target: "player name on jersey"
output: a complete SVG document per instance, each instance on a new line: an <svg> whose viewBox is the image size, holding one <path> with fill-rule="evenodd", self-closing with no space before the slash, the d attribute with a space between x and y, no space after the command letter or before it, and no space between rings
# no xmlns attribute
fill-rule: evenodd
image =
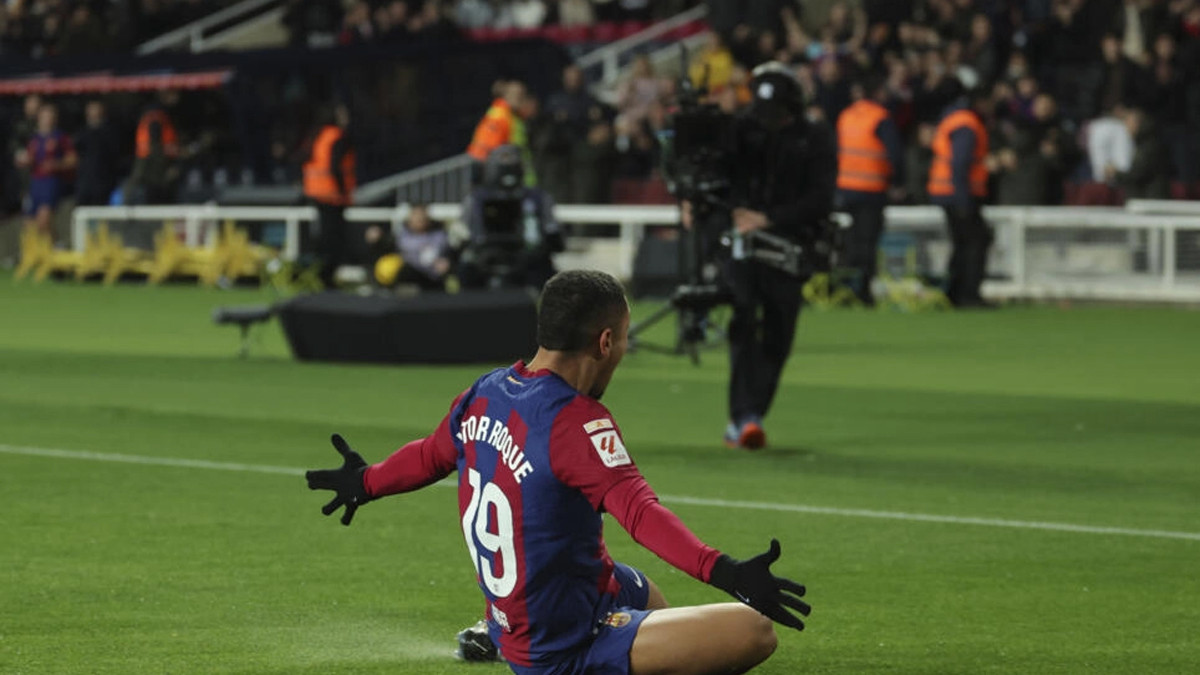
<svg viewBox="0 0 1200 675"><path fill-rule="evenodd" d="M515 480L519 485L523 478L533 472L534 468L525 458L525 454L515 442L508 428L503 422L484 416L471 416L463 421L456 437L464 443L472 441L489 445L501 456L502 462L513 474Z"/></svg>

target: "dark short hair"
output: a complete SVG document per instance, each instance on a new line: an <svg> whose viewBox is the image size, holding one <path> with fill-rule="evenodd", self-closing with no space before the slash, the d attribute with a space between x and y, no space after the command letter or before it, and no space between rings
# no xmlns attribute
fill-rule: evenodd
<svg viewBox="0 0 1200 675"><path fill-rule="evenodd" d="M545 349L568 352L582 351L606 328L615 328L627 310L627 303L622 285L617 279L607 273L591 270L572 270L556 274L545 284L541 296L538 317L537 333L538 345Z"/></svg>

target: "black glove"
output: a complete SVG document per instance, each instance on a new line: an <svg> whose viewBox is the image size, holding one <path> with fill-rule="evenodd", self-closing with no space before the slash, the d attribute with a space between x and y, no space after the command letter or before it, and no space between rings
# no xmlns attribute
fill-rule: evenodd
<svg viewBox="0 0 1200 675"><path fill-rule="evenodd" d="M799 598L805 595L805 587L788 579L774 576L770 571L770 565L780 557L781 548L778 540L772 539L769 551L745 561L739 561L722 554L712 568L709 583L733 596L774 621L799 630L804 630L804 622L784 607L790 607L806 617L811 613L811 607Z"/></svg>
<svg viewBox="0 0 1200 675"><path fill-rule="evenodd" d="M339 434L332 434L331 442L344 459L343 465L337 469L306 471L306 477L309 488L334 490L337 494L331 501L322 508L322 513L327 516L343 505L346 507L341 520L343 525L349 525L358 507L372 500L364 486L364 474L368 465L359 454L353 450Z"/></svg>

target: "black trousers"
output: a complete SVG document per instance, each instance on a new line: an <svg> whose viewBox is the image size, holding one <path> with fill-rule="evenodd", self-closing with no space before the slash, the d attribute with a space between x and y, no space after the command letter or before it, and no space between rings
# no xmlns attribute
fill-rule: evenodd
<svg viewBox="0 0 1200 675"><path fill-rule="evenodd" d="M988 251L993 238L991 229L983 219L980 205L974 204L968 206L944 206L952 244L952 250L947 270L945 291L948 298L955 306L968 306L982 304L980 289L985 277Z"/></svg>
<svg viewBox="0 0 1200 675"><path fill-rule="evenodd" d="M732 421L739 423L750 417L763 417L768 412L778 387L783 368L790 353L801 308L803 280L776 269L755 262L735 261L729 264L728 274L733 300L733 314L729 329L731 372L729 387L729 413Z"/></svg>
<svg viewBox="0 0 1200 675"><path fill-rule="evenodd" d="M406 284L415 285L422 291L444 292L446 289L446 282L444 277L440 279L436 279L428 275L424 272L408 264L402 266L397 275L395 284Z"/></svg>
<svg viewBox="0 0 1200 675"><path fill-rule="evenodd" d="M847 234L845 250L846 256L845 266L851 271L850 285L856 296L867 305L874 305L874 299L871 289L873 280L877 273L879 243L884 227L884 203L875 204L869 203L848 204L845 209L851 215L853 223Z"/></svg>
<svg viewBox="0 0 1200 675"><path fill-rule="evenodd" d="M310 224L309 236L301 239L301 257L307 257L318 263L320 268L319 276L325 288L333 288L335 284L335 275L337 268L345 262L347 249L347 230L343 206L328 204L313 200L312 205L317 209L317 220Z"/></svg>

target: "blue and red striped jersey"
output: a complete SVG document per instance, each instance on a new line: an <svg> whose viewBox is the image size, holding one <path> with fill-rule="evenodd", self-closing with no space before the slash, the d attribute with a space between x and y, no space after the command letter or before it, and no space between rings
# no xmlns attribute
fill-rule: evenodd
<svg viewBox="0 0 1200 675"><path fill-rule="evenodd" d="M416 489L458 470L459 507L464 538L486 604L491 635L508 661L521 666L549 665L586 646L610 610L620 589L602 535L601 512L608 511L641 543L671 564L705 582L719 552L703 544L669 511L661 506L634 463L609 410L548 370L532 372L520 363L486 374L458 398L433 435L409 444L367 471L363 482L369 494L379 496Z"/></svg>

